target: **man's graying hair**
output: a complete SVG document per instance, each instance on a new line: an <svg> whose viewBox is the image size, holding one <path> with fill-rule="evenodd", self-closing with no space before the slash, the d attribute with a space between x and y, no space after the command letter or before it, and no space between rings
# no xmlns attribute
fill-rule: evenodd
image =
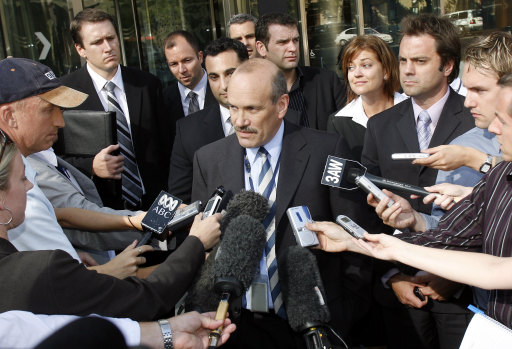
<svg viewBox="0 0 512 349"><path fill-rule="evenodd" d="M242 24L248 22L253 22L256 27L257 19L254 15L244 13L240 13L235 15L228 21L226 30L229 35L230 27L233 24Z"/></svg>

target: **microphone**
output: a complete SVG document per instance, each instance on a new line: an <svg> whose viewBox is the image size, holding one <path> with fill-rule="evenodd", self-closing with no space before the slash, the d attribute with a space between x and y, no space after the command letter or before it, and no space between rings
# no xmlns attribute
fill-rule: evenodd
<svg viewBox="0 0 512 349"><path fill-rule="evenodd" d="M302 333L308 349L341 348L331 344L328 337L329 332L333 333L344 346L346 349L347 346L343 340L328 324L330 320L330 315L329 310L324 300L325 292L315 257L308 249L297 246L290 246L286 252L283 265L281 270L285 271L280 276L289 324L294 331Z"/></svg>
<svg viewBox="0 0 512 349"><path fill-rule="evenodd" d="M261 195L252 191L242 190L234 196L227 204L225 213L220 223L221 237L221 243L214 247L202 267L195 282L189 291L186 301L186 306L187 310L196 310L199 312L211 311L216 309L218 304L218 299L214 291L214 287L213 266L215 262L215 257L219 248L222 243L225 233L232 220L241 215L248 215L260 222L264 220L269 211L268 204L268 200ZM243 240L242 236L239 240Z"/></svg>
<svg viewBox="0 0 512 349"><path fill-rule="evenodd" d="M344 189L354 189L355 180L357 176L365 177L375 184L382 188L423 196L432 194L421 187L380 177L367 173L367 169L363 165L356 161L335 157L329 155L325 167L321 182L321 184Z"/></svg>
<svg viewBox="0 0 512 349"><path fill-rule="evenodd" d="M256 219L257 221L262 222L269 212L268 199L261 195L251 190L241 190L229 201L226 207L225 213L220 223L220 229L223 234L232 219L241 215L248 215Z"/></svg>
<svg viewBox="0 0 512 349"><path fill-rule="evenodd" d="M254 218L247 215L242 215L232 220L226 230L223 239L219 245L212 268L212 275L215 281L214 288L216 292L220 297L215 318L217 320L224 320L230 304L230 300L238 298L249 288L258 270L262 252L266 241L266 233L263 224ZM222 332L222 326L217 329L210 332L208 348L216 348ZM239 305L236 307L232 307L233 313L239 315L241 310Z"/></svg>

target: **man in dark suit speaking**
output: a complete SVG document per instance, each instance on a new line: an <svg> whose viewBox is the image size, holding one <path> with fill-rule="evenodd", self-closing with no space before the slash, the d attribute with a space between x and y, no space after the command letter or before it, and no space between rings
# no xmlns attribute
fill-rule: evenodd
<svg viewBox="0 0 512 349"><path fill-rule="evenodd" d="M328 116L343 107L345 100L345 89L336 74L329 70L303 66L298 66L300 58L299 35L297 22L287 14L274 13L262 15L259 19L256 26L256 46L260 56L271 61L279 67L286 79L289 98L289 108L302 113L301 125L326 131Z"/></svg>
<svg viewBox="0 0 512 349"><path fill-rule="evenodd" d="M179 119L176 124L176 134L173 147L169 175L169 192L180 198L185 202L189 203L192 190L192 181L193 159L195 152L203 146L229 135L234 132L230 116L227 95L227 86L231 75L240 64L249 58L247 49L242 43L228 38L221 38L210 43L205 49L205 62L209 83L214 96L218 102L185 118Z"/></svg>
<svg viewBox="0 0 512 349"><path fill-rule="evenodd" d="M285 213L287 208L307 204L314 220L331 219L341 212L359 221L358 217L364 198L360 193L337 190L321 185L322 172L328 155L348 157L349 151L344 140L335 135L295 125L283 120L288 109L289 99L284 76L272 62L257 57L241 64L233 74L228 85L228 98L230 113L236 133L199 149L194 158L192 199L206 202L209 196L220 184L234 194L242 189L254 190L269 198L269 205L274 207L266 221L274 220L267 227L267 245L265 250L269 251L260 262L260 275L256 279L265 280L267 295L273 289L273 295L267 297L266 311L262 311L261 304L257 308L248 300L238 328L239 335L230 342L227 347L252 348L287 348L304 346L301 336L293 333L284 319L286 301L277 290L279 286L280 260L288 247L297 244ZM348 334L349 328L363 305L350 295L359 295L360 280L355 280L359 275L346 277L348 256L343 254L329 256L322 253L316 253L324 284L334 326Z"/></svg>
<svg viewBox="0 0 512 349"><path fill-rule="evenodd" d="M71 31L77 53L86 60L87 64L77 71L61 79L65 85L88 94L89 98L77 108L82 110L115 111L117 116L117 136L119 145L113 145L101 150L95 157L64 157L72 164L88 175L93 177L101 197L106 206L118 209L148 209L158 192L166 187L167 174L171 145L169 127L169 116L164 112L161 85L159 80L151 74L120 65L120 48L114 20L109 14L97 9L87 9L77 14L71 25ZM55 148L59 155L65 155L60 152L58 143Z"/></svg>

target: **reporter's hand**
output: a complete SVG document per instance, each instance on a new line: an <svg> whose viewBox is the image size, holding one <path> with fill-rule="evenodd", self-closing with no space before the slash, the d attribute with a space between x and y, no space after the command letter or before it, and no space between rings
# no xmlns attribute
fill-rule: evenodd
<svg viewBox="0 0 512 349"><path fill-rule="evenodd" d="M94 157L93 162L93 174L101 178L114 179L121 179L121 174L123 170L123 163L124 159L122 155L111 155L112 152L118 150L120 146L118 144L114 145L111 145L103 149Z"/></svg>
<svg viewBox="0 0 512 349"><path fill-rule="evenodd" d="M461 284L445 279L433 274L427 273L427 275L415 276L412 281L426 285L419 288L424 295L436 300L443 301L448 299L454 295L462 286Z"/></svg>
<svg viewBox="0 0 512 349"><path fill-rule="evenodd" d="M203 244L205 250L208 250L217 244L220 238L220 224L219 222L222 217L222 213L217 213L213 215L202 220L203 213L202 212L195 216L194 221L190 230L189 235L198 237Z"/></svg>
<svg viewBox="0 0 512 349"><path fill-rule="evenodd" d="M234 332L236 327L229 319L221 320L214 320L215 313L213 312L202 314L195 312L189 312L169 319L170 324L173 336L173 344L175 349L206 349L208 346L208 338L210 331L223 325L223 330L220 339L220 345L224 344L229 338L230 334Z"/></svg>
<svg viewBox="0 0 512 349"><path fill-rule="evenodd" d="M428 303L428 298L426 295L424 301L421 301L414 293L414 288L417 287L421 289L424 285L413 281L413 277L412 277L399 273L390 278L388 282L400 302L405 305L416 308L421 308Z"/></svg>
<svg viewBox="0 0 512 349"><path fill-rule="evenodd" d="M415 231L423 231L425 226L425 222L423 217L419 213L415 211L407 200L385 189L382 191L389 197L378 201L375 198L372 194L368 194L367 198L367 202L370 206L375 207L375 211L381 220L382 218L383 223L397 229L404 229L408 228ZM395 202L391 207L387 207L390 198Z"/></svg>
<svg viewBox="0 0 512 349"><path fill-rule="evenodd" d="M319 248L327 252L338 252L350 250L353 243L351 236L340 226L332 222L323 221L323 222L306 223L306 228L317 233L317 235L319 242Z"/></svg>
<svg viewBox="0 0 512 349"><path fill-rule="evenodd" d="M99 268L98 272L116 277L116 278L123 279L130 276L135 276L139 265L146 263L146 258L138 255L155 250L151 245L144 245L136 248L137 241L134 241L112 260L98 267Z"/></svg>
<svg viewBox="0 0 512 349"><path fill-rule="evenodd" d="M445 210L449 210L454 204L467 196L472 193L473 187L467 187L459 185L448 183L441 183L429 187L425 187L426 190L433 193L441 194L441 196L432 194L426 196L423 200L424 204L429 204L433 202L440 207Z"/></svg>
<svg viewBox="0 0 512 349"><path fill-rule="evenodd" d="M130 227L132 230L134 225L139 231L141 231L143 230L141 223L145 216L147 212L142 212L138 214L129 218L129 221L131 221ZM132 225L133 223L133 227Z"/></svg>
<svg viewBox="0 0 512 349"><path fill-rule="evenodd" d="M78 251L77 253L82 263L83 264L87 267L92 267L97 266L99 265L95 259L88 253L83 251Z"/></svg>
<svg viewBox="0 0 512 349"><path fill-rule="evenodd" d="M354 243L356 244L361 248L366 250L370 256L380 259L385 260L396 260L396 252L401 248L407 248L407 244L399 239L390 235L382 234L372 234L364 233L364 239L357 239L353 238Z"/></svg>

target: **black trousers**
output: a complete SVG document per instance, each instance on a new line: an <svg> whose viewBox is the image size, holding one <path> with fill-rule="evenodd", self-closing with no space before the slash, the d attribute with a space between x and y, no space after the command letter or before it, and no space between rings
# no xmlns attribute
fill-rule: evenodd
<svg viewBox="0 0 512 349"><path fill-rule="evenodd" d="M231 349L290 349L294 348L305 349L305 343L301 335L293 331L286 321L272 313L253 313L245 309L243 309L239 320L235 322L237 326L237 330L233 333L227 343L222 346L222 348Z"/></svg>

